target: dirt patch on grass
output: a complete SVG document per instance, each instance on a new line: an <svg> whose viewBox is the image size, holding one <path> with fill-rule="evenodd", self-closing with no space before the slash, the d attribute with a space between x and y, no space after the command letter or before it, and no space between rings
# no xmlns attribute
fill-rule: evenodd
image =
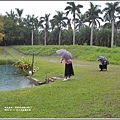
<svg viewBox="0 0 120 120"><path fill-rule="evenodd" d="M75 66L91 66L89 64L85 64L73 63ZM60 61L54 60L47 60L48 62L57 63L59 62L60 64Z"/></svg>
<svg viewBox="0 0 120 120"><path fill-rule="evenodd" d="M49 62L57 63L59 61L55 60L46 60Z"/></svg>
<svg viewBox="0 0 120 120"><path fill-rule="evenodd" d="M73 65L78 66L91 66L87 64L82 64L76 63Z"/></svg>

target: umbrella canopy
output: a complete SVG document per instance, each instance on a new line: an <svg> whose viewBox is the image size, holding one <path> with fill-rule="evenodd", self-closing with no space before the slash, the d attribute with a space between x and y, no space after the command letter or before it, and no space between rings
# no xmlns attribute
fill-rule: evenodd
<svg viewBox="0 0 120 120"><path fill-rule="evenodd" d="M106 61L108 65L109 63L109 61L107 60L108 59L103 56L99 56L96 58L102 62L100 63L104 63L104 61Z"/></svg>
<svg viewBox="0 0 120 120"><path fill-rule="evenodd" d="M100 60L104 60L106 58L103 56L98 56L97 59Z"/></svg>
<svg viewBox="0 0 120 120"><path fill-rule="evenodd" d="M56 53L60 56L66 59L72 59L72 54L68 51L64 49L59 49L61 50L57 50Z"/></svg>

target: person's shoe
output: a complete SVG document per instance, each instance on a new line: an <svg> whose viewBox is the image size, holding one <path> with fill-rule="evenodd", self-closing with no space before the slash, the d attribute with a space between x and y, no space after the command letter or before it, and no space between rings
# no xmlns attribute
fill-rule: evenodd
<svg viewBox="0 0 120 120"><path fill-rule="evenodd" d="M107 69L103 69L103 71L107 71Z"/></svg>
<svg viewBox="0 0 120 120"><path fill-rule="evenodd" d="M68 79L65 78L63 81L67 81Z"/></svg>
<svg viewBox="0 0 120 120"><path fill-rule="evenodd" d="M67 80L70 80L70 78L67 78Z"/></svg>

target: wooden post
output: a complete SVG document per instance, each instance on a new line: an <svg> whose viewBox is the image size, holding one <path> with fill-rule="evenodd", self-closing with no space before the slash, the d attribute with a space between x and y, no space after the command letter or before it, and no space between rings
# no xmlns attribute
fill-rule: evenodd
<svg viewBox="0 0 120 120"><path fill-rule="evenodd" d="M32 73L33 75L33 71L34 63L34 54L33 52L32 59Z"/></svg>

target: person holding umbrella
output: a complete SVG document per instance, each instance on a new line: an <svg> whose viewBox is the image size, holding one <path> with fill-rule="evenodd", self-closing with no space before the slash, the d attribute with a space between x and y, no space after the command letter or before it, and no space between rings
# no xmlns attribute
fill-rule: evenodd
<svg viewBox="0 0 120 120"><path fill-rule="evenodd" d="M64 77L65 77L63 81L69 80L71 76L74 76L74 72L72 62L72 56L70 52L64 49L59 49L61 50L57 50L56 53L62 57L61 60L61 64L64 60L65 64Z"/></svg>
<svg viewBox="0 0 120 120"><path fill-rule="evenodd" d="M102 64L99 64L100 71L107 71L107 66L109 63L109 62L106 58L102 56L98 56L98 61Z"/></svg>

